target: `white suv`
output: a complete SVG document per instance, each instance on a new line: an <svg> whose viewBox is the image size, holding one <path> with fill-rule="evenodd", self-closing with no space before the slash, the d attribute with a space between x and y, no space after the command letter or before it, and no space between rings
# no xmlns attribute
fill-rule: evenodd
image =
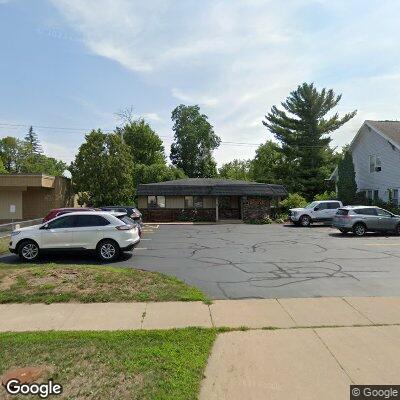
<svg viewBox="0 0 400 400"><path fill-rule="evenodd" d="M128 224L116 216L106 212L89 211L87 212L76 212L65 214L43 224L19 229L12 232L10 246L9 248L10 252L18 254L23 261L33 261L37 260L41 252L52 251L75 250L88 250L95 251L101 260L106 261L113 261L117 259L122 251L128 251L133 249L140 241L139 232L137 226Z"/></svg>
<svg viewBox="0 0 400 400"><path fill-rule="evenodd" d="M324 201L315 201L309 204L303 208L295 208L289 210L289 217L292 222L296 225L300 225L306 227L310 226L311 222L332 222L337 210L343 206L342 202L335 200L328 200Z"/></svg>

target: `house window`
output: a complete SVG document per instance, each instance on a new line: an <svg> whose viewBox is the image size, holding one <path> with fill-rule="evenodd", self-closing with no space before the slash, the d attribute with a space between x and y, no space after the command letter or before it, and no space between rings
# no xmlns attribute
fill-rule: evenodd
<svg viewBox="0 0 400 400"><path fill-rule="evenodd" d="M148 196L148 208L165 208L165 196Z"/></svg>
<svg viewBox="0 0 400 400"><path fill-rule="evenodd" d="M371 190L367 190L365 191L366 193L366 197L367 199L372 200L373 198L373 191Z"/></svg>
<svg viewBox="0 0 400 400"><path fill-rule="evenodd" d="M187 208L193 208L193 196L185 196L184 199L184 206L185 210Z"/></svg>
<svg viewBox="0 0 400 400"><path fill-rule="evenodd" d="M370 155L369 158L369 167L370 173L376 172L380 172L382 169L382 167L380 157L379 157L375 155Z"/></svg>
<svg viewBox="0 0 400 400"><path fill-rule="evenodd" d="M201 196L194 196L194 207L197 208L203 208L203 197Z"/></svg>
<svg viewBox="0 0 400 400"><path fill-rule="evenodd" d="M393 189L392 195L393 193L393 200L392 198L393 205L398 206L399 204L399 189Z"/></svg>
<svg viewBox="0 0 400 400"><path fill-rule="evenodd" d="M379 198L379 190L374 190L374 200L378 200Z"/></svg>

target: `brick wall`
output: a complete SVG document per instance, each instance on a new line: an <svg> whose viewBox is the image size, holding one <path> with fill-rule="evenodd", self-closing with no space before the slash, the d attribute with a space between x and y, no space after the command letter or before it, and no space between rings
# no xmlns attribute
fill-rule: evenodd
<svg viewBox="0 0 400 400"><path fill-rule="evenodd" d="M244 221L255 220L262 220L270 215L271 207L271 199L264 197L253 197L247 196L249 197L243 197L242 201L243 219Z"/></svg>

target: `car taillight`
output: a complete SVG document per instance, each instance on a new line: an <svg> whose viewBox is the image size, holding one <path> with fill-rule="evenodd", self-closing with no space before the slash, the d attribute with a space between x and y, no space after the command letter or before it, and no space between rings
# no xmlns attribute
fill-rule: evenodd
<svg viewBox="0 0 400 400"><path fill-rule="evenodd" d="M130 230L134 228L134 226L133 225L129 225L125 224L126 225L121 225L116 227L116 229L121 230Z"/></svg>

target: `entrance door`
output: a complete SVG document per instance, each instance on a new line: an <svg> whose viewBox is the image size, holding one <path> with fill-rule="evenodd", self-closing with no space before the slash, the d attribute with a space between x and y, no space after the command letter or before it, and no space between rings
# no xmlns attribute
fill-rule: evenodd
<svg viewBox="0 0 400 400"><path fill-rule="evenodd" d="M218 209L219 219L223 220L226 219L241 219L240 210L240 200L238 196L219 196L218 201Z"/></svg>

